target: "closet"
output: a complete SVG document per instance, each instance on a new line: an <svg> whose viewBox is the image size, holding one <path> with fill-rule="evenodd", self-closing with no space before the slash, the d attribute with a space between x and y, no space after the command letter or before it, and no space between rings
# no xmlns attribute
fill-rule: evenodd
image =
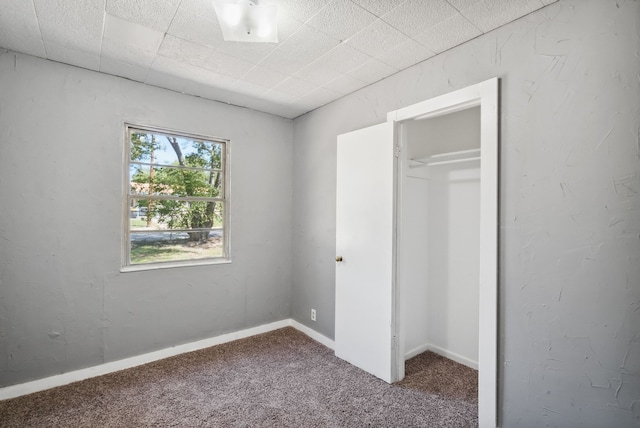
<svg viewBox="0 0 640 428"><path fill-rule="evenodd" d="M404 377L405 359L427 350L431 350L461 363L478 369L478 413L480 427L495 427L497 403L498 180L499 79L491 79L390 112L385 122L339 135L337 139L336 212L335 355L389 383L397 382Z"/></svg>
<svg viewBox="0 0 640 428"><path fill-rule="evenodd" d="M480 210L480 107L476 106L456 112L434 117L408 120L401 123L399 133L403 149L400 156L400 207L397 290L400 297L399 313L402 318L404 359L407 359L429 350L476 369L478 365Z"/></svg>

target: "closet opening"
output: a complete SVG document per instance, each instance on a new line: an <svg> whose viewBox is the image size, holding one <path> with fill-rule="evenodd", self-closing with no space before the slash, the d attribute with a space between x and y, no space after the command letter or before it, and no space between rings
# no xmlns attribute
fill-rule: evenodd
<svg viewBox="0 0 640 428"><path fill-rule="evenodd" d="M497 426L498 368L497 354L498 266L498 165L499 125L499 79L495 78L388 113L388 121L394 122L396 155L394 287L394 343L395 379L403 379L405 375L405 361L428 350L465 366L463 371L476 370L479 426Z"/></svg>
<svg viewBox="0 0 640 428"><path fill-rule="evenodd" d="M428 349L477 370L478 414L480 427L497 426L497 376L498 192L499 79L493 78L482 82L387 113L387 122L339 135L337 139L336 212L336 301L335 352L337 356L389 383L401 381L405 376L405 360Z"/></svg>
<svg viewBox="0 0 640 428"><path fill-rule="evenodd" d="M400 181L400 226L398 253L398 284L401 324L403 328L401 336L402 357L404 361L423 353L429 351L473 369L478 370L479 316L480 213L480 150L481 141L480 106L433 117L407 120L399 123L400 153L399 165ZM477 373L471 370L459 370L459 375L467 378L455 380L466 385L473 381L477 391Z"/></svg>

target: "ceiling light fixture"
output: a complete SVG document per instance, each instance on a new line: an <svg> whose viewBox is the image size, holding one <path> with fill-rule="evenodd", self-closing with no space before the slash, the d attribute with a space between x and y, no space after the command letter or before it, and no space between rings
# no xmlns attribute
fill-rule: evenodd
<svg viewBox="0 0 640 428"><path fill-rule="evenodd" d="M224 41L256 42L278 42L277 25L277 13L276 4L271 1L261 0L212 0L221 26Z"/></svg>

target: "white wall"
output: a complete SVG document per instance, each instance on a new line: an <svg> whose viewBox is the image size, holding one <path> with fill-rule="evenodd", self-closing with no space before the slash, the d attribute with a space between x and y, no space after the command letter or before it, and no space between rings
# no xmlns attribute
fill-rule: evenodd
<svg viewBox="0 0 640 428"><path fill-rule="evenodd" d="M428 342L430 349L477 369L479 334L478 326L479 322L480 204L480 175L479 160L471 162L430 167L428 210L429 225L428 240L429 266L427 311L428 317Z"/></svg>
<svg viewBox="0 0 640 428"><path fill-rule="evenodd" d="M0 51L0 387L115 360L290 317L291 284L291 223L292 125L290 120L192 97L93 72L19 54ZM231 188L230 211L231 264L120 273L124 121L231 139Z"/></svg>
<svg viewBox="0 0 640 428"><path fill-rule="evenodd" d="M477 369L478 359L480 212L480 163L476 160L458 163L410 168L410 160L426 156L480 148L480 108L476 107L429 119L407 121L401 125L405 179L401 183L402 222L399 233L398 287L402 304L401 311L405 355L409 357L428 349Z"/></svg>
<svg viewBox="0 0 640 428"><path fill-rule="evenodd" d="M336 135L385 121L387 112L497 76L501 78L501 131L499 273L499 386L501 426L541 426L628 427L638 423L640 416L640 341L640 163L638 141L640 130L640 61L640 1L563 0L294 120L293 290L292 311L294 318L333 338L335 222L335 159ZM318 309L318 322L312 323L308 316L310 307Z"/></svg>
<svg viewBox="0 0 640 428"><path fill-rule="evenodd" d="M400 302L400 312L399 316L401 332L400 338L404 351L404 356L408 359L426 350L429 343L429 315L428 306L430 302L428 288L431 265L429 261L429 229L430 222L429 211L430 181L421 175L429 174L426 169L422 168L416 171L409 170L402 184L401 195L401 219L399 227L397 286Z"/></svg>

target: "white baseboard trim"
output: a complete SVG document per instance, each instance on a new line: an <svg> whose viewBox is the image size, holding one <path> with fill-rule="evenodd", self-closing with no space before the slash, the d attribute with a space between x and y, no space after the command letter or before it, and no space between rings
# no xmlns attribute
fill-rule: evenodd
<svg viewBox="0 0 640 428"><path fill-rule="evenodd" d="M433 352L471 368L478 370L478 362L458 354L442 348L432 344L427 345L429 351Z"/></svg>
<svg viewBox="0 0 640 428"><path fill-rule="evenodd" d="M447 350L432 344L424 344L406 352L405 355L405 361L427 351L430 351L447 358L474 369L478 370L478 362L453 352Z"/></svg>
<svg viewBox="0 0 640 428"><path fill-rule="evenodd" d="M291 326L296 329L300 331L316 341L333 350L335 349L335 343L334 341L304 325L292 319L291 320Z"/></svg>
<svg viewBox="0 0 640 428"><path fill-rule="evenodd" d="M329 348L334 349L334 342L326 337L292 319L283 320L213 337L128 358L57 375L16 385L0 388L0 401L56 387L126 369L174 356L249 337L290 326L298 330Z"/></svg>
<svg viewBox="0 0 640 428"><path fill-rule="evenodd" d="M429 346L430 345L426 344L417 347L405 353L405 360L407 360L429 350Z"/></svg>

